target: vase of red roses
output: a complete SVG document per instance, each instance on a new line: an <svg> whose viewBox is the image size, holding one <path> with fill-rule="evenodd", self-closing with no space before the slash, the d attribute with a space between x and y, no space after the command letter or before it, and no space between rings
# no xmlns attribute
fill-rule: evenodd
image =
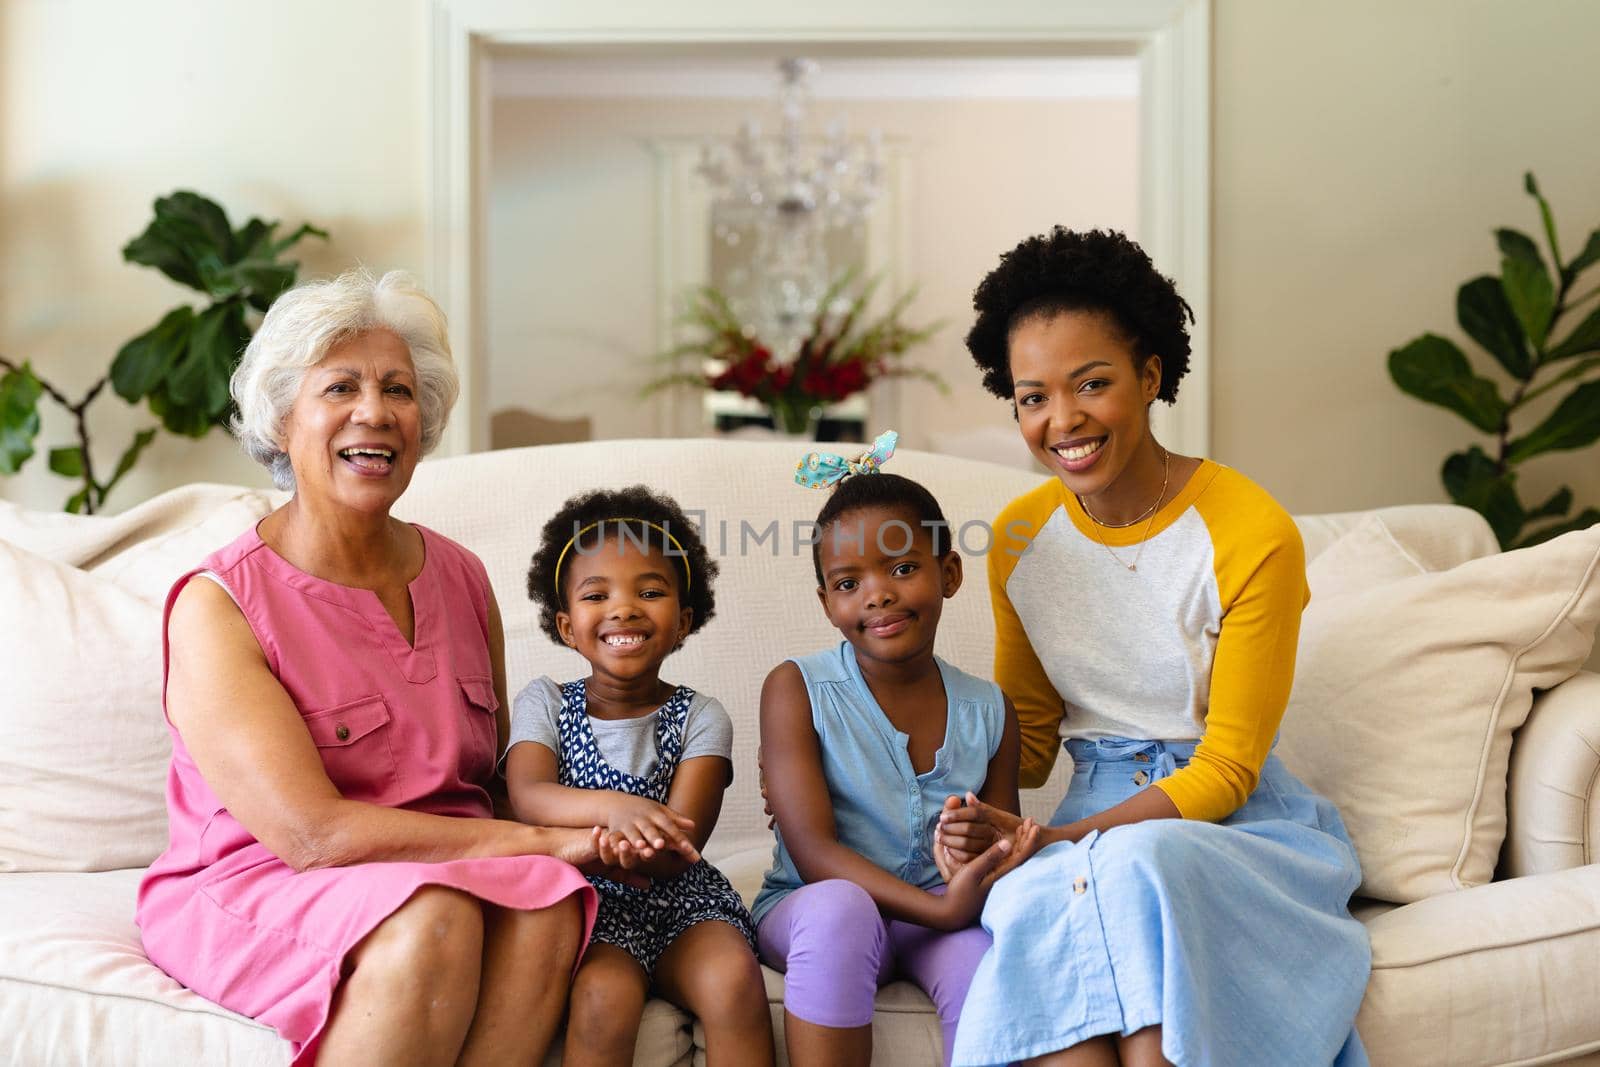
<svg viewBox="0 0 1600 1067"><path fill-rule="evenodd" d="M736 313L725 295L711 286L696 290L684 319L699 335L665 354L664 359L676 362L692 356L700 359L698 370L673 372L648 384L646 393L677 385L739 394L759 402L768 412L777 433L810 436L825 407L860 393L877 380L893 377L919 378L947 392L945 383L934 371L906 364L904 357L911 348L931 338L938 326L909 327L900 320L914 293L905 293L882 315L870 319L865 312L875 286L870 283L845 300L852 278L847 275L826 292L808 331L789 358L778 356Z"/></svg>

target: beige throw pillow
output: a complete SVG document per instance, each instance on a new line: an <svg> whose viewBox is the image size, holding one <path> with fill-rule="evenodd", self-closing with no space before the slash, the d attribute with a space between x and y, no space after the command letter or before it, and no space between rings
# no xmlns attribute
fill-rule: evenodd
<svg viewBox="0 0 1600 1067"><path fill-rule="evenodd" d="M82 570L44 559L0 540L0 706L0 872L106 870L149 865L165 846L167 826L164 790L170 747L161 706L161 608Z"/></svg>
<svg viewBox="0 0 1600 1067"><path fill-rule="evenodd" d="M1600 611L1600 526L1566 535L1543 545L1480 558L1438 573L1424 572L1374 516L1348 533L1307 567L1313 598L1304 616L1296 676L1277 751L1299 777L1338 806L1353 839L1363 868L1362 895L1400 903L1490 882L1505 832L1507 767L1512 735L1529 714L1534 691L1559 684L1578 670L1590 652Z"/></svg>

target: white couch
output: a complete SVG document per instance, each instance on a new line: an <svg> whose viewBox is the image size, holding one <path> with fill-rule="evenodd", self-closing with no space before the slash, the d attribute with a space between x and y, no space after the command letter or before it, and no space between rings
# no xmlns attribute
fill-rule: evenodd
<svg viewBox="0 0 1600 1067"><path fill-rule="evenodd" d="M1301 655L1305 681L1285 722L1281 753L1306 778L1337 767L1329 791L1343 804L1377 899L1357 902L1373 941L1374 973L1357 1023L1375 1065L1600 1063L1600 809L1600 676L1576 672L1593 640L1596 592L1579 542L1542 562L1533 578L1510 566L1490 602L1441 608L1438 639L1375 680L1377 699L1359 687L1374 662L1329 663L1348 640L1375 639L1393 650L1431 625L1385 636L1386 617L1414 618L1371 598L1378 586L1414 589L1412 612L1445 595L1427 584L1496 549L1481 518L1460 508L1419 506L1301 519L1315 592ZM170 580L281 501L279 493L194 485L113 517L80 518L0 506L0 945L0 1063L284 1065L289 1048L269 1030L188 993L146 960L131 916L140 869L163 847L166 741L159 707L160 601ZM795 522L811 519L824 498L789 482L796 456L782 444L655 441L552 446L425 462L396 512L462 541L486 561L507 621L509 683L513 691L538 673L575 677L583 665L538 632L523 580L539 526L571 492L647 482L703 514L707 543L720 560L716 618L669 663L669 674L721 698L735 718L736 778L707 853L751 897L771 852L753 773L759 684L774 663L837 640L815 604L809 550L797 542ZM906 451L890 467L930 486L955 526L986 520L1039 477L1000 466ZM940 1035L926 998L904 982L883 988L875 1023L876 1063L939 1063ZM966 585L946 610L939 651L969 671L988 672L993 640L981 557L966 557ZM703 1063L703 1046L689 1019L666 1004L652 1001L640 1036L639 1065ZM1453 705L1454 679L1480 661L1451 661L1450 641L1469 657L1508 643L1503 681L1486 726ZM1574 588L1564 613L1533 638L1447 635L1455 619L1514 629L1518 604L1548 580ZM1027 811L1048 815L1070 771L1063 759L1050 785L1025 797ZM1438 695L1408 710L1382 707L1381 692L1411 684ZM1460 760L1439 730L1459 718L1476 747ZM1414 663L1446 670L1446 677L1402 678ZM768 973L775 1018L781 1025L781 977ZM964 530L967 547L982 550L982 528ZM1435 732L1405 743L1410 724Z"/></svg>

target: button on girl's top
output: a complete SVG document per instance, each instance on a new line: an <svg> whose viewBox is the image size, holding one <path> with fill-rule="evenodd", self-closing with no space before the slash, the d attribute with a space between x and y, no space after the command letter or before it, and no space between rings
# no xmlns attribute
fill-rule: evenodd
<svg viewBox="0 0 1600 1067"><path fill-rule="evenodd" d="M933 831L946 796L980 790L1005 728L1004 698L996 685L963 672L935 656L947 697L947 731L930 770L920 776L913 768L907 747L908 736L894 728L862 678L852 645L842 640L837 647L793 660L802 672L810 702L838 840L876 865L912 885L929 889L943 882L932 859ZM779 827L773 862L752 910L757 921L789 893L805 884L784 844Z"/></svg>

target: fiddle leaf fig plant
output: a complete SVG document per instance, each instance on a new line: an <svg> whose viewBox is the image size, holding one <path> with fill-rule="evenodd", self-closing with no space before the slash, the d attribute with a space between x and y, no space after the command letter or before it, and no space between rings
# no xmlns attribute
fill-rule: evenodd
<svg viewBox="0 0 1600 1067"><path fill-rule="evenodd" d="M1421 400L1449 409L1495 441L1492 454L1476 443L1447 457L1441 471L1442 483L1453 501L1482 513L1503 548L1525 547L1600 521L1600 508L1586 507L1572 515L1573 492L1566 486L1531 508L1523 503L1516 488L1518 466L1545 452L1585 449L1600 439L1600 376L1590 377L1600 366L1600 305L1594 306L1558 339L1562 322L1600 294L1600 285L1573 295L1580 276L1600 260L1600 230L1591 233L1582 251L1564 263L1551 210L1531 172L1525 175L1524 188L1538 205L1550 259L1548 263L1535 240L1511 228L1494 231L1501 258L1499 275L1482 275L1463 284L1457 292L1456 315L1463 332L1486 351L1511 381L1509 397L1495 380L1476 373L1463 350L1451 340L1429 332L1388 354L1389 375L1401 390ZM1556 388L1577 383L1542 421L1520 433L1513 433L1512 417Z"/></svg>
<svg viewBox="0 0 1600 1067"><path fill-rule="evenodd" d="M156 437L156 428L139 430L106 480L95 474L86 411L107 385L130 405L144 402L169 432L196 438L225 423L230 412L229 379L254 330L253 319L295 282L299 263L278 258L308 235L326 239L327 232L305 223L285 237L277 237L278 222L252 218L236 231L219 205L196 192L180 191L154 201L154 219L121 250L126 261L159 269L171 279L202 294L207 303L199 309L184 303L168 311L156 325L123 344L106 374L75 401L40 376L31 365L0 358L0 474L14 474L33 454L40 423L37 404L46 395L75 419L78 443L50 449L48 463L53 473L82 482L65 506L68 511L93 513L101 509L107 496Z"/></svg>

